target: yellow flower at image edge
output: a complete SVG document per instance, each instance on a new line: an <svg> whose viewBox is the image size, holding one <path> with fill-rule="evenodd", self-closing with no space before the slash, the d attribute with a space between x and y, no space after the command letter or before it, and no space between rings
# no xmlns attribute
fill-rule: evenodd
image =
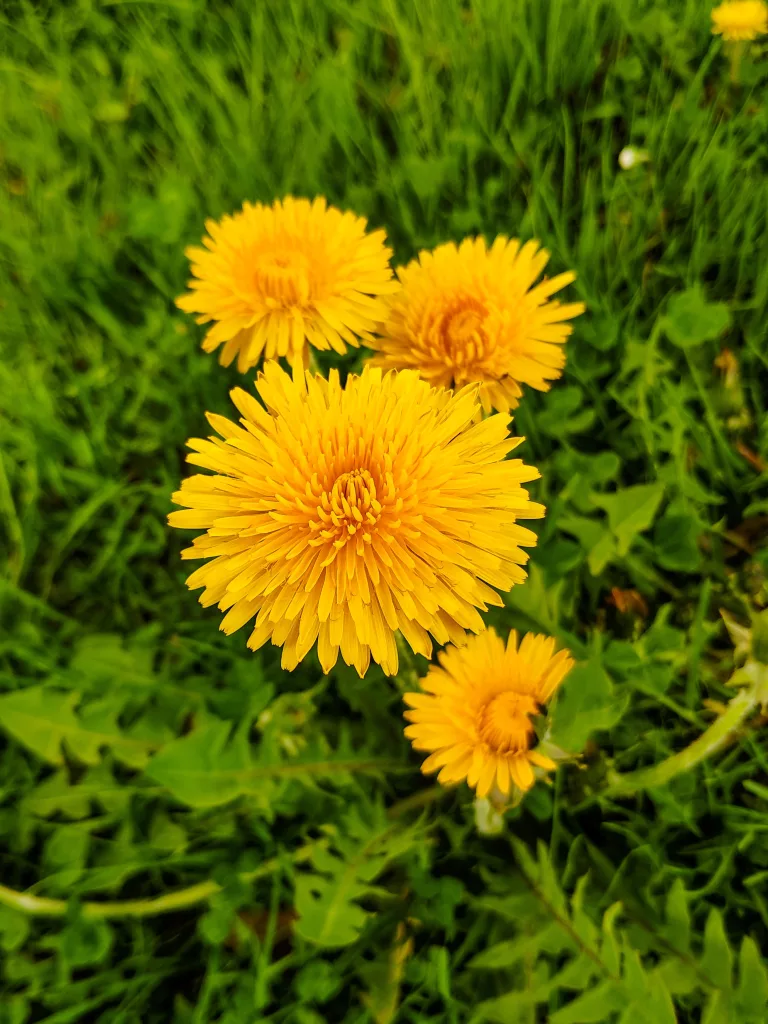
<svg viewBox="0 0 768 1024"><path fill-rule="evenodd" d="M549 298L576 278L570 271L535 284L550 256L535 240L523 244L500 235L488 249L483 238L466 238L459 246L449 243L419 254L418 259L397 270L403 288L390 301L390 313L379 337L368 343L377 350L371 364L385 368L414 369L435 386L459 387L472 382L480 383L480 396L484 409L506 412L518 405L522 383L545 392L562 373L565 362L563 347L573 328L565 322L585 311L581 302L562 304Z"/></svg>
<svg viewBox="0 0 768 1024"><path fill-rule="evenodd" d="M357 347L386 319L386 306L381 297L399 289L390 266L383 230L366 233L366 220L328 205L324 199L307 200L288 197L269 206L245 203L241 211L206 224L205 248L191 247L186 250L193 276L189 292L175 301L179 309L198 314L197 323L213 323L203 342L204 351L211 352L223 344L219 362L227 366L237 357L237 368L243 373L264 358L286 357L292 365L305 363L305 346L344 353L346 344Z"/></svg>
<svg viewBox="0 0 768 1024"><path fill-rule="evenodd" d="M712 11L713 26L712 30L714 34L718 34L728 41L749 41L754 39L759 35L768 33L768 5L762 0L727 0Z"/></svg>
<svg viewBox="0 0 768 1024"><path fill-rule="evenodd" d="M172 501L187 508L169 515L171 526L205 530L183 554L184 558L211 559L188 578L189 588L205 587L200 603L226 611L221 627L228 634L255 619L248 646L256 650L268 640L283 647L282 666L292 670L316 644L323 671L329 672L340 655L363 676L372 657L390 675L399 668L395 632L399 630L415 652L431 657L431 641L464 643L466 630L479 632L485 627L479 611L504 603L494 588L505 592L525 579L526 546L535 545L536 535L516 520L543 516L544 507L531 501L522 484L539 477L537 470L507 456L523 439L508 436L506 416L480 418L475 387L455 393L431 388L413 372L388 373L368 368L341 387L336 370L327 379L306 372L295 380L270 361L255 383L265 407L240 388L231 393L243 426L209 413L208 420L221 437L190 441L188 461L216 474L188 477Z"/></svg>
<svg viewBox="0 0 768 1024"><path fill-rule="evenodd" d="M416 750L431 752L421 767L425 774L439 770L438 781L445 784L458 783L465 779L481 798L486 796L496 787L506 796L512 783L524 791L534 785L533 765L552 771L556 764L532 747L535 735L532 717L538 715L574 664L567 650L555 653L555 640L546 636L527 634L519 645L516 631L512 630L506 643L491 629L476 637L471 637L464 648L449 648L439 654L440 666L433 666L420 684L424 693L405 693L404 700L413 709L404 713L411 724L404 730Z"/></svg>

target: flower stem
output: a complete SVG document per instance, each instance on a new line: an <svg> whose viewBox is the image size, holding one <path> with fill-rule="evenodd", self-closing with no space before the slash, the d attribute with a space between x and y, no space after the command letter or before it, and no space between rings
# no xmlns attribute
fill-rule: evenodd
<svg viewBox="0 0 768 1024"><path fill-rule="evenodd" d="M221 891L221 885L210 879L186 888L150 899L106 902L86 902L81 905L82 917L89 919L128 918L144 918L185 909L206 901ZM63 917L67 912L68 904L66 900L39 897L27 892L22 892L0 885L0 904L30 916L39 917ZM279 866L280 858L272 858L255 870L240 874L240 880L250 882L273 873ZM300 863L310 858L315 849L326 844L325 839L300 847L293 855L294 863Z"/></svg>
<svg viewBox="0 0 768 1024"><path fill-rule="evenodd" d="M746 719L756 708L761 701L761 694L755 686L743 690L733 697L724 713L702 734L685 749L654 766L627 773L610 772L607 779L607 788L600 793L600 797L629 795L638 791L663 785L678 775L688 770L719 751L733 739Z"/></svg>
<svg viewBox="0 0 768 1024"><path fill-rule="evenodd" d="M739 85L739 76L742 56L745 48L745 43L740 40L732 41L727 44L730 67L730 80L733 85Z"/></svg>

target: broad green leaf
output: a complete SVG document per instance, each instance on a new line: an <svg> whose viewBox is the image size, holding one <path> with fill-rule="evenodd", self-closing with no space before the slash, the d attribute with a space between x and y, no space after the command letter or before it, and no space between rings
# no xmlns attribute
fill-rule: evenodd
<svg viewBox="0 0 768 1024"><path fill-rule="evenodd" d="M593 494L592 499L593 504L607 512L610 530L616 539L618 553L622 556L627 554L635 538L649 528L652 524L664 495L664 483L654 483L625 488L610 494Z"/></svg>
<svg viewBox="0 0 768 1024"><path fill-rule="evenodd" d="M78 689L104 688L108 687L113 690L119 686L124 686L145 690L156 682L152 670L152 652L149 648L127 649L121 637L111 634L93 634L80 640L75 649L67 673L74 681Z"/></svg>
<svg viewBox="0 0 768 1024"><path fill-rule="evenodd" d="M605 568L614 558L618 551L616 544L608 531L604 531L599 541L590 550L588 554L587 561L588 566L592 575L597 576L601 574Z"/></svg>
<svg viewBox="0 0 768 1024"><path fill-rule="evenodd" d="M146 742L124 736L117 725L115 708L107 701L86 708L77 715L74 710L80 699L79 694L73 692L67 693L41 685L11 692L0 698L0 726L48 764L60 765L64 763L64 744L73 758L85 764L96 765L101 759L101 748L108 747L131 764L145 761L150 747Z"/></svg>
<svg viewBox="0 0 768 1024"><path fill-rule="evenodd" d="M317 957L307 962L298 973L293 986L302 1002L323 1004L335 995L342 986L342 977L336 965L325 959Z"/></svg>
<svg viewBox="0 0 768 1024"><path fill-rule="evenodd" d="M102 920L87 920L79 918L67 924L61 935L61 952L68 965L73 968L85 967L102 963L109 953L113 940L113 934L108 924Z"/></svg>
<svg viewBox="0 0 768 1024"><path fill-rule="evenodd" d="M182 827L173 821L162 809L158 809L153 817L148 839L150 844L154 849L167 853L177 853L183 850L187 844L187 833Z"/></svg>
<svg viewBox="0 0 768 1024"><path fill-rule="evenodd" d="M212 721L190 733L167 744L151 761L144 771L147 776L168 789L176 799L190 806L200 808L211 807L226 803L250 791L258 784L259 776L252 762L247 735L242 729L237 730L230 742L231 722ZM269 774L262 773L259 780L268 780Z"/></svg>
<svg viewBox="0 0 768 1024"><path fill-rule="evenodd" d="M653 534L653 545L654 557L661 567L672 571L695 572L701 567L702 557L697 540L703 530L697 517L690 515L668 515L664 516L656 522Z"/></svg>
<svg viewBox="0 0 768 1024"><path fill-rule="evenodd" d="M537 417L537 429L550 436L560 439L567 435L583 432L591 426L594 421L596 413L586 400L583 390L577 386L572 385L557 389L548 398L547 404Z"/></svg>
<svg viewBox="0 0 768 1024"><path fill-rule="evenodd" d="M0 905L0 949L7 953L13 952L23 946L31 930L30 918L25 914L6 906Z"/></svg>
<svg viewBox="0 0 768 1024"><path fill-rule="evenodd" d="M670 298L666 316L663 320L664 329L670 341L682 348L694 347L708 340L716 339L730 324L730 311L724 303L708 303L703 290L698 284Z"/></svg>
<svg viewBox="0 0 768 1024"><path fill-rule="evenodd" d="M79 872L85 864L90 843L90 836L81 825L59 825L49 836L44 847L43 858L46 865L53 870L72 869Z"/></svg>
<svg viewBox="0 0 768 1024"><path fill-rule="evenodd" d="M590 571L593 576L599 575L617 554L616 541L608 528L601 521L581 516L565 516L558 521L559 528L576 537L587 554L587 560Z"/></svg>
<svg viewBox="0 0 768 1024"><path fill-rule="evenodd" d="M402 766L390 760L379 758L355 758L352 754L303 756L288 760L275 761L254 759L246 732L243 728L238 728L230 739L231 723L214 720L166 745L150 762L145 770L147 776L168 789L175 798L191 807L206 808L224 804L244 795L263 801L268 798L270 781L277 779L331 777L342 777L350 773L376 774L388 770L401 770Z"/></svg>
<svg viewBox="0 0 768 1024"><path fill-rule="evenodd" d="M593 732L611 728L621 717L625 711L628 699L626 695L620 696L615 693L613 684L598 659L593 659L588 662L577 664L566 678L560 690L551 716L552 722L551 741L571 753L580 752Z"/></svg>
<svg viewBox="0 0 768 1024"><path fill-rule="evenodd" d="M722 916L719 910L713 908L710 912L705 926L704 941L704 949L700 964L701 970L717 987L726 991L730 989L732 982L732 975L733 957L724 928Z"/></svg>
<svg viewBox="0 0 768 1024"><path fill-rule="evenodd" d="M535 628L552 633L556 631L558 619L558 598L561 587L557 584L548 588L541 568L534 562L529 565L529 575L524 587L513 587L505 597L505 603L527 617Z"/></svg>

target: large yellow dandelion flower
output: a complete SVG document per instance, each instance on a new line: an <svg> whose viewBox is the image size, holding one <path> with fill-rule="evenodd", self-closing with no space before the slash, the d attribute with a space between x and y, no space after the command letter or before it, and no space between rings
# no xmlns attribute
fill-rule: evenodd
<svg viewBox="0 0 768 1024"><path fill-rule="evenodd" d="M383 230L366 233L365 219L329 206L322 197L312 201L288 197L269 206L245 202L241 212L206 222L205 248L191 247L186 250L194 277L189 283L190 291L175 302L184 311L198 314L197 323L213 323L203 342L203 349L210 353L223 344L219 362L228 366L237 355L237 368L243 373L264 358L286 357L292 365L302 365L307 342L319 350L333 349L343 355L346 342L354 347L369 340L386 316L386 306L381 297L397 290Z"/></svg>
<svg viewBox="0 0 768 1024"><path fill-rule="evenodd" d="M496 786L503 795L509 794L511 782L525 792L535 782L532 764L551 771L556 764L532 747L535 735L531 717L541 713L541 706L549 700L574 663L566 649L555 654L555 640L541 635L526 634L519 646L516 631L511 632L506 644L492 629L470 639L464 648L449 648L439 654L441 667L433 666L420 684L425 693L407 693L404 699L412 709L404 714L411 723L405 730L415 749L431 752L421 767L425 774L439 769L438 781L447 785L465 780L483 798Z"/></svg>
<svg viewBox="0 0 768 1024"><path fill-rule="evenodd" d="M172 526L205 530L182 557L212 559L189 577L189 588L205 587L200 603L228 612L220 627L229 634L255 618L248 646L256 650L268 640L283 647L282 666L292 670L316 644L323 671L330 672L339 654L363 676L372 657L389 674L397 673L398 661L395 633L398 629L415 651L431 657L430 633L439 644L465 642L465 630L480 631L485 627L478 610L503 603L497 592L524 580L527 555L519 546L535 544L536 536L516 520L543 516L543 506L531 502L522 484L540 476L537 470L505 456L523 440L508 436L505 416L481 420L474 387L454 393L433 389L413 372L387 373L368 368L341 387L337 371L327 379L306 372L295 380L270 361L255 384L267 410L241 388L230 393L242 417L239 427L218 414L207 417L222 439L190 440L188 461L215 473L188 477L172 500L188 509L170 514Z"/></svg>
<svg viewBox="0 0 768 1024"><path fill-rule="evenodd" d="M727 0L712 11L713 26L712 30L713 34L720 34L726 41L748 41L768 32L768 5L762 0Z"/></svg>
<svg viewBox="0 0 768 1024"><path fill-rule="evenodd" d="M414 368L434 386L459 387L474 381L481 383L480 396L484 409L506 412L518 405L522 383L545 392L561 374L566 360L562 346L573 329L566 321L584 311L584 304L549 301L551 296L576 278L572 272L563 273L534 285L550 256L535 240L523 244L500 235L488 250L483 238L467 238L457 247L453 242L419 254L418 258L397 272L403 288L391 301L389 317L381 333L371 346L378 350L371 363L386 368Z"/></svg>

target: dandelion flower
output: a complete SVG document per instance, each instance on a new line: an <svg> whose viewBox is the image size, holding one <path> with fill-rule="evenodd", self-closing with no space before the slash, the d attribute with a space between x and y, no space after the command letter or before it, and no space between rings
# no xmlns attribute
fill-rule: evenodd
<svg viewBox="0 0 768 1024"><path fill-rule="evenodd" d="M383 297L398 288L391 269L383 231L366 232L366 220L328 205L322 197L311 201L289 197L270 206L245 202L241 212L206 222L205 248L191 247L186 250L194 277L189 283L190 291L175 301L179 309L198 314L197 323L213 323L201 347L208 353L223 345L219 361L227 367L237 355L237 368L243 373L265 358L286 357L290 364L302 366L307 343L321 350L332 349L343 355L346 343L355 347L367 341L387 315Z"/></svg>
<svg viewBox="0 0 768 1024"><path fill-rule="evenodd" d="M550 699L574 663L566 650L555 653L555 640L542 635L527 634L519 645L516 630L510 633L506 644L491 628L479 636L471 637L464 648L449 648L439 654L440 667L434 665L420 684L424 692L405 694L405 702L412 708L404 716L411 724L404 729L416 750L431 751L421 768L426 774L439 769L438 781L445 784L458 783L465 779L481 799L488 796L495 787L506 796L512 783L525 792L534 782L533 765L551 771L556 764L532 747L535 735L531 717L541 713L541 706Z"/></svg>
<svg viewBox="0 0 768 1024"><path fill-rule="evenodd" d="M573 329L566 321L585 311L582 302L562 304L549 298L576 278L570 271L534 284L548 261L549 253L532 240L524 244L499 235L488 250L483 238L465 239L458 248L453 242L420 253L417 259L397 271L403 289L391 300L388 320L373 346L377 351L371 362L384 368L415 369L434 386L460 387L471 382L481 383L480 396L484 409L507 412L518 404L522 383L545 392L561 374L566 360L562 347Z"/></svg>
<svg viewBox="0 0 768 1024"><path fill-rule="evenodd" d="M181 557L210 560L187 579L191 589L205 587L200 603L227 612L220 627L229 634L254 619L248 646L256 650L268 640L282 648L282 667L292 670L316 644L323 671L331 670L339 654L363 676L372 657L390 675L399 668L395 634L399 630L415 652L431 657L431 641L464 643L465 631L485 628L478 610L503 603L497 592L524 581L527 556L520 547L533 545L537 537L516 520L543 516L543 507L530 501L522 483L538 478L538 470L506 457L523 439L509 437L505 416L481 420L474 387L454 393L433 389L414 372L388 373L368 368L341 387L336 370L326 379L308 372L294 379L273 362L268 362L255 385L267 409L241 388L231 392L242 427L211 413L207 418L221 438L189 441L189 462L214 472L186 478L172 501L187 508L169 515L171 526L206 530Z"/></svg>
<svg viewBox="0 0 768 1024"><path fill-rule="evenodd" d="M762 0L727 0L712 11L713 26L712 30L713 34L719 34L727 41L748 41L768 32L768 5Z"/></svg>

